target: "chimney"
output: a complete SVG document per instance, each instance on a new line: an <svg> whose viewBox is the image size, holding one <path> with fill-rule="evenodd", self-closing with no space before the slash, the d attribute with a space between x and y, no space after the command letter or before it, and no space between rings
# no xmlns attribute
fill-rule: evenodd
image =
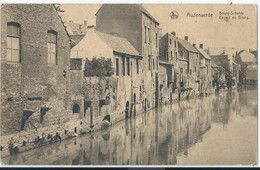
<svg viewBox="0 0 260 170"><path fill-rule="evenodd" d="M193 44L193 47L196 47L196 44Z"/></svg>
<svg viewBox="0 0 260 170"><path fill-rule="evenodd" d="M184 38L187 42L188 40L188 36L184 36Z"/></svg>
<svg viewBox="0 0 260 170"><path fill-rule="evenodd" d="M172 35L176 36L176 32L171 32Z"/></svg>
<svg viewBox="0 0 260 170"><path fill-rule="evenodd" d="M199 46L202 50L203 48L203 44L200 44Z"/></svg>

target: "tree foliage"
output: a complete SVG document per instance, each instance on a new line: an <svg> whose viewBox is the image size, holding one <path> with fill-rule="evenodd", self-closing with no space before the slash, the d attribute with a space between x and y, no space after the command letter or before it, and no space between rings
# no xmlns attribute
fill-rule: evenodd
<svg viewBox="0 0 260 170"><path fill-rule="evenodd" d="M85 68L84 73L85 77L91 77L95 76L100 77L110 76L114 74L114 69L113 71L112 63L111 59L107 59L103 57L99 58L94 57L92 60L86 59L85 66Z"/></svg>

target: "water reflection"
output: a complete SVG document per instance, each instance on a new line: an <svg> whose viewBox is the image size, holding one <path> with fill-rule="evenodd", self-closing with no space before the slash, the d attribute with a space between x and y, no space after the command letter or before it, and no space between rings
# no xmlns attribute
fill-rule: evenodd
<svg viewBox="0 0 260 170"><path fill-rule="evenodd" d="M245 89L239 91L222 92L215 96L213 95L205 98L182 101L177 104L164 106L123 121L108 129L58 143L53 144L48 146L44 146L37 149L18 154L18 155L5 158L2 160L4 164L43 164L66 165L143 165L177 165L179 156L189 157L190 148L196 147L197 142L203 144L203 135L211 131L212 123L222 124L224 128L231 120L231 115L238 115L241 120L245 116L253 116L256 120L257 112L257 90Z"/></svg>

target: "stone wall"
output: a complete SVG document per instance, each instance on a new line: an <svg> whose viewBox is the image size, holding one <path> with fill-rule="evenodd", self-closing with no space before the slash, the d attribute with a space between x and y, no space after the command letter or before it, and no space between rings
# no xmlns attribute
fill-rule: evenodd
<svg viewBox="0 0 260 170"><path fill-rule="evenodd" d="M1 136L10 134L23 133L22 131L33 130L52 126L68 122L70 117L67 111L70 100L69 99L68 89L70 81L69 61L70 45L69 38L61 20L54 6L50 4L4 4L1 8L1 57L1 83L2 87L1 96L2 101L1 122ZM20 24L20 41L21 61L17 63L6 61L7 35L7 22L15 22ZM57 64L48 64L47 61L47 35L48 30L53 30L57 32Z"/></svg>

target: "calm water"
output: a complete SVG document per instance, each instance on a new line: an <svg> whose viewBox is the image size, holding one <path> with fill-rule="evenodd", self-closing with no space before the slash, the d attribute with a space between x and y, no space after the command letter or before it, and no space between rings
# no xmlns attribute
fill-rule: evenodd
<svg viewBox="0 0 260 170"><path fill-rule="evenodd" d="M229 165L240 164L247 165L257 163L257 89L244 89L239 91L226 92L222 92L217 96L214 95L199 99L193 99L175 104L161 107L156 109L121 122L106 130L97 132L72 139L53 144L5 158L1 162L5 164L36 165L42 164L49 165L130 165Z"/></svg>

